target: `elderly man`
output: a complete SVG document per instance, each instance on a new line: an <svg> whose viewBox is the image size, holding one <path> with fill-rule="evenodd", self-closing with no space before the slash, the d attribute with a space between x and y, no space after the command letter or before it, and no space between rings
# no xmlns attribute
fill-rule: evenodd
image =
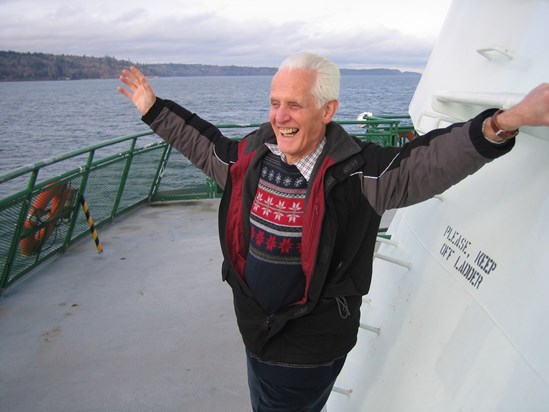
<svg viewBox="0 0 549 412"><path fill-rule="evenodd" d="M520 126L549 124L549 84L540 85L508 111L487 110L469 121L433 131L410 142L402 148L385 148L350 137L343 128L332 121L338 107L339 70L332 62L316 54L301 53L284 60L273 79L270 96L270 121L238 142L228 139L215 127L176 103L156 97L145 76L135 68L124 70L120 79L127 87L118 90L132 101L150 127L217 182L225 190L220 205L220 238L224 259L222 268L223 278L232 288L237 319L247 354L249 385L253 411L320 411L325 403L348 353L356 343L362 296L369 292L373 251L382 214L387 210L420 202L444 191L487 163L511 150Z"/></svg>

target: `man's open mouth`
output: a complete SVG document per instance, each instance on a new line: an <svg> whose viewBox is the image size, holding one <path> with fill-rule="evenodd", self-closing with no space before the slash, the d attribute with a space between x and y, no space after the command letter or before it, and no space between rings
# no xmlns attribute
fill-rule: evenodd
<svg viewBox="0 0 549 412"><path fill-rule="evenodd" d="M292 128L285 128L283 129L279 129L279 131L283 136L288 137L294 136L299 130L300 129Z"/></svg>

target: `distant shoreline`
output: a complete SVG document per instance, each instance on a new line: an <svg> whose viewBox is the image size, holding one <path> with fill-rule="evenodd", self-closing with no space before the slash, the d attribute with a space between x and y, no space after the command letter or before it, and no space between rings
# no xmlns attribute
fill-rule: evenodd
<svg viewBox="0 0 549 412"><path fill-rule="evenodd" d="M0 51L0 82L17 81L43 81L95 79L117 79L123 69L133 65L144 71L148 76L155 77L247 76L272 75L276 72L276 68L271 67L225 66L194 64L165 63L161 64L145 64L133 62L126 60L119 60L109 56L101 57L59 55L40 53L26 53L11 51ZM407 76L421 76L421 73L404 71L393 69L375 68L377 69L340 69L342 76L351 75L384 75Z"/></svg>

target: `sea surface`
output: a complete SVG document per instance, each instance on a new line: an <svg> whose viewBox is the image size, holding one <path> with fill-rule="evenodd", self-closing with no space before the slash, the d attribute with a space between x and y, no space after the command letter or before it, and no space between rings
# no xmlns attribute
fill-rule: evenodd
<svg viewBox="0 0 549 412"><path fill-rule="evenodd" d="M0 175L19 167L120 136L147 130L136 108L115 89L121 83L117 80L80 80L66 81L0 82ZM268 120L270 76L244 76L240 77L199 77L153 78L149 80L158 96L175 101L213 123L260 123ZM358 114L367 111L376 114L406 114L420 76L365 75L361 76L343 76L341 82L340 107L335 120L355 120Z"/></svg>

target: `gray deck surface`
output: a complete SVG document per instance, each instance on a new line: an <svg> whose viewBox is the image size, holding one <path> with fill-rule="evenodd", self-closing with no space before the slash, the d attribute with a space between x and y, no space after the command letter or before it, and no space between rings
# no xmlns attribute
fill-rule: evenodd
<svg viewBox="0 0 549 412"><path fill-rule="evenodd" d="M236 324L229 287L220 280L221 255L217 231L217 199L157 206L145 206L97 232L105 250L98 254L91 236L7 291L0 299L0 411L23 412L132 411L250 411L244 350Z"/></svg>
<svg viewBox="0 0 549 412"><path fill-rule="evenodd" d="M239 412L250 411L244 351L234 315L230 288L220 280L221 254L217 230L218 199L143 207L97 231L105 250L98 254L91 235L5 292L0 299L0 412L139 412L143 411L166 412ZM381 225L387 225L395 212L389 212Z"/></svg>

